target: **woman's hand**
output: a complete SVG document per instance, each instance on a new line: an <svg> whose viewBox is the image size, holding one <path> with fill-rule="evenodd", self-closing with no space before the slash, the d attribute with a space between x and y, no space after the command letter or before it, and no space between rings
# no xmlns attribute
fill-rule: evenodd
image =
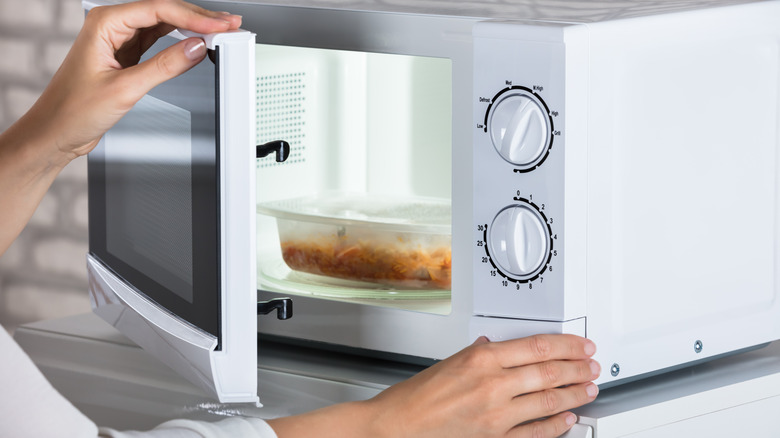
<svg viewBox="0 0 780 438"><path fill-rule="evenodd" d="M596 349L592 341L573 335L539 335L521 339L492 343L482 338L469 347L406 381L389 388L371 400L334 406L307 414L269 421L280 438L292 438L316 435L322 437L408 437L413 438L436 437L556 437L566 432L576 421L576 416L567 410L592 402L598 393L597 386L590 382L600 375L600 365L590 358Z"/></svg>
<svg viewBox="0 0 780 438"><path fill-rule="evenodd" d="M168 48L141 64L137 64L142 54L160 38L176 28L182 28L205 34L233 30L240 26L241 17L219 12L212 12L178 0L149 0L112 6L95 8L88 13L82 29L69 53L47 88L28 115L39 121L38 125L67 160L91 152L101 136L117 122L145 94L155 86L184 72L200 62L206 55L205 43L199 38L189 38Z"/></svg>
<svg viewBox="0 0 780 438"><path fill-rule="evenodd" d="M188 70L202 60L206 54L205 44L200 38L191 38L173 45L141 64L137 64L142 53L158 39L176 28L183 28L204 34L238 29L242 17L218 12L211 12L178 0L147 0L126 4L95 8L87 15L83 28L61 66L38 100L25 115L0 135L0 250L0 256L22 230L59 171L73 159L91 151L104 133L114 125L145 94L155 86Z"/></svg>
<svg viewBox="0 0 780 438"><path fill-rule="evenodd" d="M379 395L374 401L381 415L379 423L389 426L394 423L402 430L395 436L424 437L482 436L489 437L556 437L568 430L577 418L568 410L592 401L598 393L597 385L588 382L598 377L601 367L589 357L595 352L595 346L591 341L570 335L540 335L521 339L492 343L482 338L465 350ZM528 422L542 417L547 419Z"/></svg>

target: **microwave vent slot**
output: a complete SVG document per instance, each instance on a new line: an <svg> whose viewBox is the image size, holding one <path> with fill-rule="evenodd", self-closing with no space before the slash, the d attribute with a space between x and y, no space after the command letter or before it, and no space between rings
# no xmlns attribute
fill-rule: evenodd
<svg viewBox="0 0 780 438"><path fill-rule="evenodd" d="M272 160L258 160L257 168L262 168L296 164L305 162L306 141L306 132L307 128L305 116L307 109L308 102L306 94L307 86L307 77L306 72L291 72L285 73L263 75L256 77L256 128L258 144L276 140L285 140L291 144L291 152L289 157L284 163L279 163Z"/></svg>

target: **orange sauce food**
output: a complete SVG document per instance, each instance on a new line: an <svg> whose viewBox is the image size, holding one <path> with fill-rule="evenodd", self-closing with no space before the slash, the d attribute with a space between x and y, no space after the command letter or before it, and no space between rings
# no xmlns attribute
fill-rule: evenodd
<svg viewBox="0 0 780 438"><path fill-rule="evenodd" d="M438 289L451 289L451 248L447 246L432 248L423 248L407 245L399 238L397 242L390 241L360 240L348 239L345 235L337 238L329 238L305 240L288 240L281 243L282 255L286 264L293 270L350 280L364 281L411 288Z"/></svg>

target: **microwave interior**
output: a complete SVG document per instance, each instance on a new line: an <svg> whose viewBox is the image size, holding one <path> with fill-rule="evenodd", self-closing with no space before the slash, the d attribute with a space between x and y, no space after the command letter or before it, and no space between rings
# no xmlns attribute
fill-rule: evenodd
<svg viewBox="0 0 780 438"><path fill-rule="evenodd" d="M452 143L452 63L450 59L405 55L256 44L257 144L283 139L290 144L290 156L282 163L266 157L257 160L257 223L258 289L297 295L440 314L451 313L450 273L451 259Z"/></svg>

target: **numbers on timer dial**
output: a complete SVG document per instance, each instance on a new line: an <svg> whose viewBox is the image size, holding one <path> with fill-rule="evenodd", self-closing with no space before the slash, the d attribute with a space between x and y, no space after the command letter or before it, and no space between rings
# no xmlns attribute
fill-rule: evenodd
<svg viewBox="0 0 780 438"><path fill-rule="evenodd" d="M488 230L487 237L487 243L490 256L496 265L502 272L516 280L521 281L532 279L543 271L551 252L552 244L546 220L542 214L530 204L524 203L507 207L497 214Z"/></svg>

